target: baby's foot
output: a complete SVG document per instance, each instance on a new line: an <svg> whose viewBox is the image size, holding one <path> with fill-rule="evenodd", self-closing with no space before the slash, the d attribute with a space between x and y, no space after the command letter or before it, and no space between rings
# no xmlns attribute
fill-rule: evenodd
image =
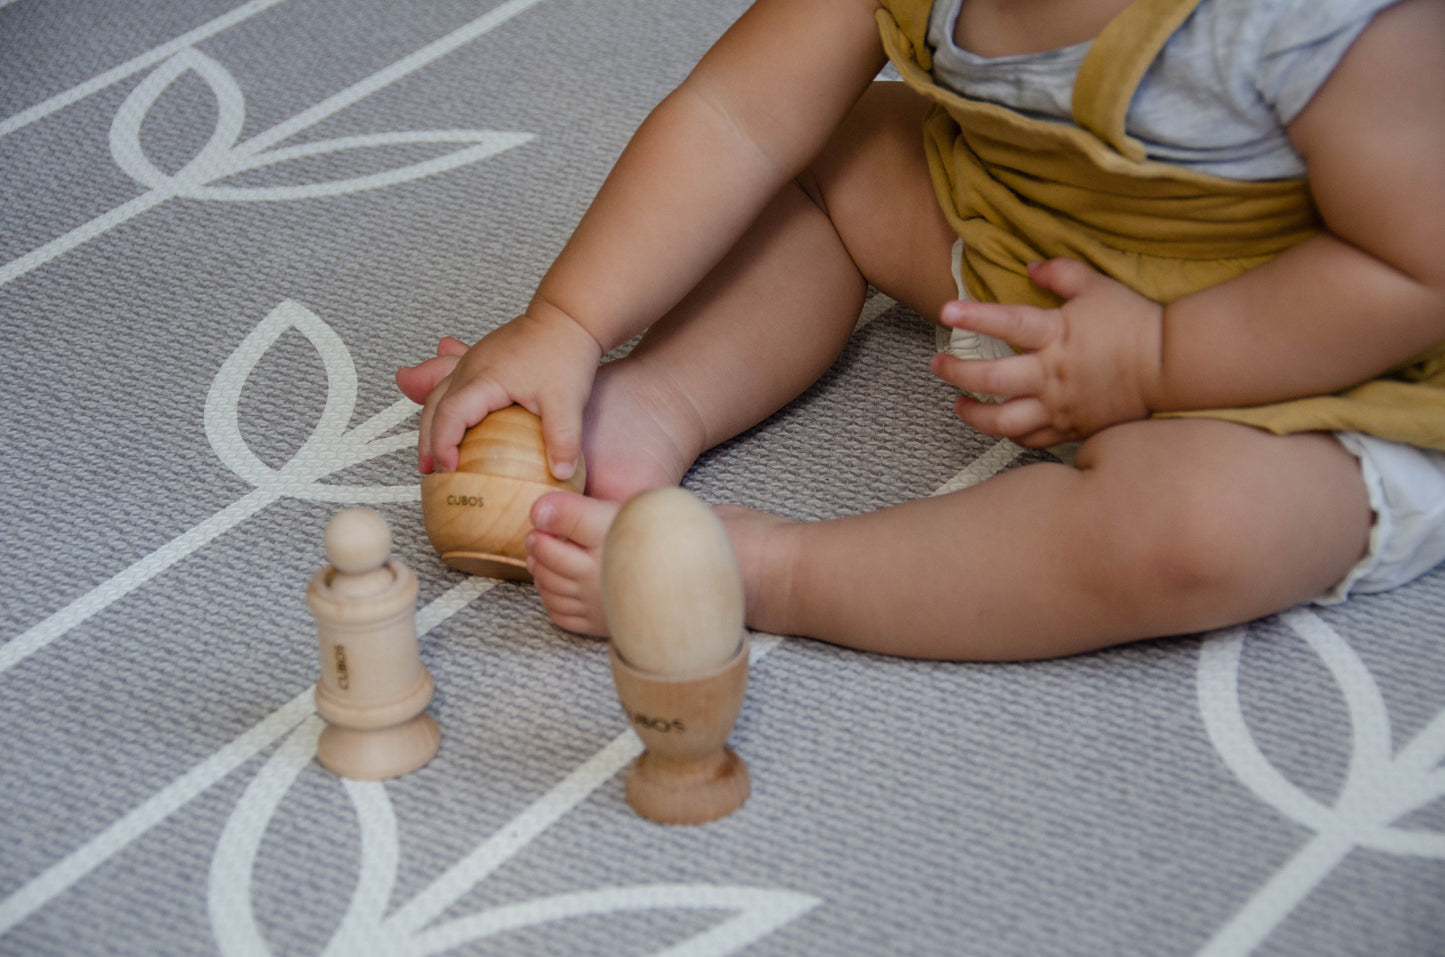
<svg viewBox="0 0 1445 957"><path fill-rule="evenodd" d="M619 503L594 499L566 491L546 494L534 505L531 516L536 529L527 537L528 565L545 610L555 624L570 631L602 637L609 635L603 604L601 584L601 556L607 531L621 507ZM790 531L802 526L779 517L739 506L724 505L715 509L727 530L737 555L744 582L747 624L754 629L788 634L787 606L797 539Z"/></svg>
<svg viewBox="0 0 1445 957"><path fill-rule="evenodd" d="M526 538L527 566L548 616L558 626L573 632L601 637L608 636L601 589L601 552L606 533L621 506L618 502L586 497L570 492L556 492L541 496L533 506L531 516L535 528Z"/></svg>
<svg viewBox="0 0 1445 957"><path fill-rule="evenodd" d="M696 457L706 448L706 430L694 406L665 373L657 374L630 358L605 365L599 370L585 414L584 447L588 476L587 492L591 497L620 502L646 489L679 484Z"/></svg>

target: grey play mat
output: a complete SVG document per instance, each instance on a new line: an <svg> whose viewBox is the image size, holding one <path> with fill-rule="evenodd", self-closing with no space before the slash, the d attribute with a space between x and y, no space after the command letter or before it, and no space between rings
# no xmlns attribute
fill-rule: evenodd
<svg viewBox="0 0 1445 957"><path fill-rule="evenodd" d="M639 747L616 702L604 645L551 627L530 587L467 578L441 565L423 535L413 454L416 409L393 389L393 368L420 359L444 333L474 338L522 306L633 128L745 5L743 0L168 0L0 0L0 458L4 628L0 670L0 954L143 954L1245 954L1443 954L1445 943L1445 570L1398 591L1329 610L1302 608L1240 628L1035 665L962 665L899 661L761 633L734 745L751 767L755 793L738 814L702 828L660 828L629 811L619 773ZM926 373L934 333L918 316L874 296L846 353L818 386L766 423L709 454L685 481L705 501L739 501L810 519L845 514L964 485L1039 456L967 431L951 414L949 390ZM442 750L425 769L388 783L343 783L315 764L316 631L303 599L330 515L355 502L380 508L420 586L421 655L435 677Z"/></svg>

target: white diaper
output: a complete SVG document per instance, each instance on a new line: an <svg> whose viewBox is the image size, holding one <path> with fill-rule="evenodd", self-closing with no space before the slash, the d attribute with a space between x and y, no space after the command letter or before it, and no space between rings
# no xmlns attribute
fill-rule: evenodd
<svg viewBox="0 0 1445 957"><path fill-rule="evenodd" d="M1014 351L1008 343L995 337L971 331L938 326L936 333L938 351L947 352L961 359L997 359L1015 355ZM955 281L959 299L967 301L962 275L963 240L958 239L952 249L952 274ZM1001 397L971 393L967 393L984 401L999 402Z"/></svg>
<svg viewBox="0 0 1445 957"><path fill-rule="evenodd" d="M1339 584L1313 601L1325 605L1343 602L1349 594L1382 592L1409 582L1445 560L1445 452L1423 449L1356 432L1336 432L1335 437L1359 462L1375 518L1366 555Z"/></svg>

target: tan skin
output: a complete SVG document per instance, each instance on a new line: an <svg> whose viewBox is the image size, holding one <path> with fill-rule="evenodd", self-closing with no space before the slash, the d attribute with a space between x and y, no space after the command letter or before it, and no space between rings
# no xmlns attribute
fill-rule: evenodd
<svg viewBox="0 0 1445 957"><path fill-rule="evenodd" d="M1363 553L1372 521L1357 463L1324 433L1280 437L1227 421L1148 419L1149 412L1248 404L1326 392L1374 376L1445 338L1445 220L1419 211L1445 208L1445 76L1432 65L1445 42L1445 3L1409 0L1380 13L1288 132L1304 159L1328 232L1239 277L1163 308L1072 260L1035 264L1032 279L1065 298L1060 309L959 303L947 266L953 236L935 202L917 132L924 105L901 85L869 83L883 61L870 0L760 0L643 125L524 315L470 347L446 339L435 358L397 374L403 392L423 400L421 470L453 468L460 434L490 411L515 401L541 413L555 473L565 474L580 449L589 457L589 497L550 494L535 506L529 560L547 613L564 629L604 635L597 570L602 538L620 500L647 487L678 482L700 452L761 420L814 382L846 342L867 283L943 324L1002 336L1027 351L999 361L934 358L932 372L960 388L1008 397L996 406L960 398L956 411L972 427L1034 446L1085 438L1075 464L1022 467L960 492L846 519L802 524L735 507L722 508L747 580L749 625L891 654L954 659L1018 659L1063 655L1146 637L1191 632L1251 619L1316 596L1340 580ZM967 0L959 26L960 45L988 55L1051 48L1087 39L1125 5L1124 0ZM600 355L645 328L648 334L629 358L597 368Z"/></svg>

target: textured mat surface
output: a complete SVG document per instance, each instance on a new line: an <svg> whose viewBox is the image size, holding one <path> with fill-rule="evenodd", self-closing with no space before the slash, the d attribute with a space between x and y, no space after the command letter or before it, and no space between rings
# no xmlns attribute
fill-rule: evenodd
<svg viewBox="0 0 1445 957"><path fill-rule="evenodd" d="M757 634L751 686L733 742L751 767L755 793L739 813L705 828L659 829L629 812L619 773L639 747L617 706L603 646L553 629L529 587L468 579L440 565L422 533L413 458L415 407L397 397L390 375L448 333L476 337L522 305L633 128L742 9L743 0L531 0L405 3L371 0L0 1L0 730L0 954L639 954L1442 953L1445 941L1445 570L1398 591L1331 610L1299 609L1240 628L1042 664L977 666L903 662ZM934 334L916 315L875 298L846 354L818 385L768 422L707 455L685 483L707 501L740 501L811 519L855 512L965 484L1038 457L962 429L926 365ZM443 749L425 769L389 783L343 784L315 764L316 631L302 598L330 515L351 502L376 505L393 525L397 555L419 574L423 658L435 676Z"/></svg>

